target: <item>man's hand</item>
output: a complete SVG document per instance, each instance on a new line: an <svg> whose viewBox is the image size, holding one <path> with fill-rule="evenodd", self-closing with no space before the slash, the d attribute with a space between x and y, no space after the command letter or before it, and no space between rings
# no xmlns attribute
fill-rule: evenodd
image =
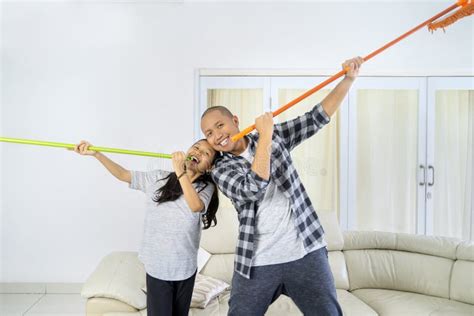
<svg viewBox="0 0 474 316"><path fill-rule="evenodd" d="M272 112L266 112L266 113L256 118L255 122L256 128L260 136L260 137L264 137L266 139L272 139L274 125Z"/></svg>
<svg viewBox="0 0 474 316"><path fill-rule="evenodd" d="M361 66L364 61L362 57L356 57L345 61L342 65L343 69L348 69L346 73L346 78L354 80L358 75L359 74L359 70Z"/></svg>

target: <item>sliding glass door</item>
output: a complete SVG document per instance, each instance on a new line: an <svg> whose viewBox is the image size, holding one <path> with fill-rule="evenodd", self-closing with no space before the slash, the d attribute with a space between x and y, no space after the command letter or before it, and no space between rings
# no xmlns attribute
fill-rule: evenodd
<svg viewBox="0 0 474 316"><path fill-rule="evenodd" d="M473 239L472 227L474 227L473 210L474 189L473 185L474 173L473 162L474 138L474 78L440 78L429 78L428 85L428 149L427 190L426 196L427 206L427 234L455 237L466 239Z"/></svg>

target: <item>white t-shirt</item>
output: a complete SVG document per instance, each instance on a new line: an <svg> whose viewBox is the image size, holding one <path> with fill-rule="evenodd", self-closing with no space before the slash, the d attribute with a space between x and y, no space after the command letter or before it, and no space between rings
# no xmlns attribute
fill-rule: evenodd
<svg viewBox="0 0 474 316"><path fill-rule="evenodd" d="M279 264L293 261L303 258L308 252L304 249L303 241L299 236L295 224L295 214L291 211L290 201L276 185L270 176L270 181L266 188L264 197L260 204L255 218L256 222L254 238L254 254L252 260L252 266L261 266L273 264ZM252 164L254 158L249 151L249 145L240 155Z"/></svg>

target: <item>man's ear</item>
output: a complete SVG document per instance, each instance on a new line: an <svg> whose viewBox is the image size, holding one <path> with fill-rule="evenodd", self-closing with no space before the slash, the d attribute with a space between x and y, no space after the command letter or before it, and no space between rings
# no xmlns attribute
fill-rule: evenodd
<svg viewBox="0 0 474 316"><path fill-rule="evenodd" d="M237 116L235 114L232 119L233 122L236 127L239 127L239 120Z"/></svg>

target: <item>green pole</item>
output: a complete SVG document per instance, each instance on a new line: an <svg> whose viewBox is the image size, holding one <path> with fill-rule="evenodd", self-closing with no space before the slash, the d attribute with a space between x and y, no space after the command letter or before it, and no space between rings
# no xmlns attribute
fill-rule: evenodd
<svg viewBox="0 0 474 316"><path fill-rule="evenodd" d="M148 152L113 148L90 146L88 149L93 151L133 155L144 156L171 159L171 155L167 154ZM74 149L75 144L43 141L23 139L0 137L0 141L3 142L22 144L36 145L43 146L65 148L70 149Z"/></svg>

